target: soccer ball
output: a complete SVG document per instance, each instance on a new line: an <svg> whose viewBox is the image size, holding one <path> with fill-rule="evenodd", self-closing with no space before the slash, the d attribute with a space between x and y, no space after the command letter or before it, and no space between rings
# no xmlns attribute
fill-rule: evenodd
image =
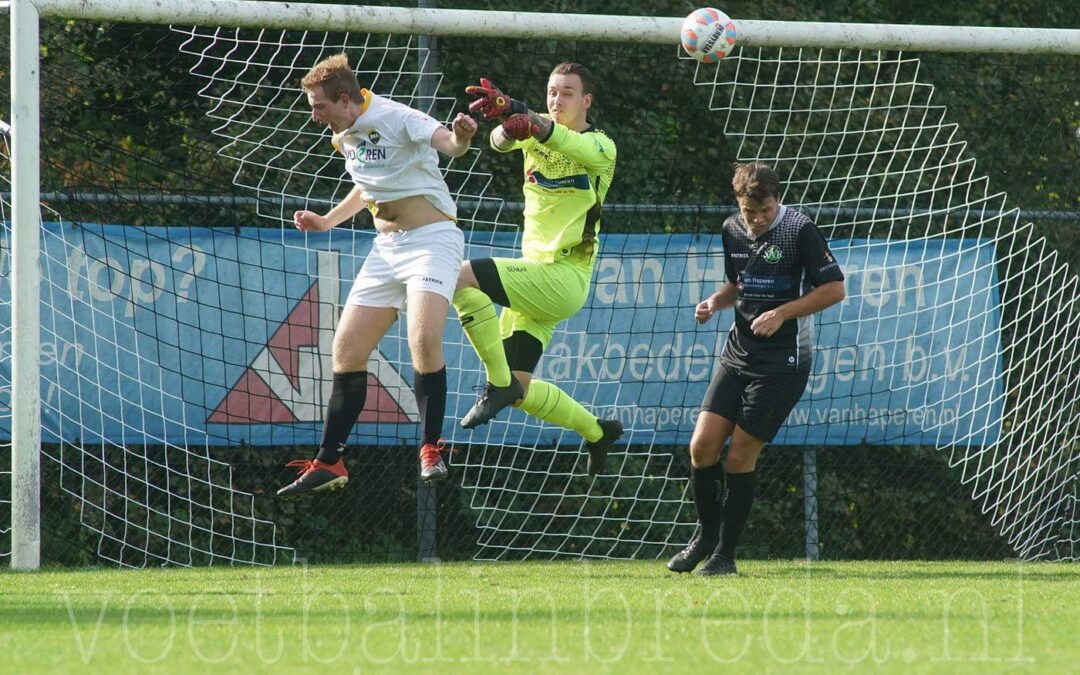
<svg viewBox="0 0 1080 675"><path fill-rule="evenodd" d="M684 19L681 29L681 45L688 55L697 60L706 63L715 63L729 54L736 43L736 29L734 24L726 14L714 8L702 8L694 11Z"/></svg>

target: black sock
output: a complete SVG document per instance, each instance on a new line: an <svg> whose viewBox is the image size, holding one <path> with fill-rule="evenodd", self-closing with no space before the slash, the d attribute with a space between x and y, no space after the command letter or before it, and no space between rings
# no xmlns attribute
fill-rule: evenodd
<svg viewBox="0 0 1080 675"><path fill-rule="evenodd" d="M754 499L756 483L756 475L754 471L736 474L730 473L726 474L727 484L727 498L724 504L721 540L719 554L729 561L735 561L735 551L742 533Z"/></svg>
<svg viewBox="0 0 1080 675"><path fill-rule="evenodd" d="M722 466L719 462L709 467L691 467L691 478L694 500L701 528L701 535L703 539L710 541L718 541L721 521L721 499L723 490L721 484L724 475Z"/></svg>
<svg viewBox="0 0 1080 675"><path fill-rule="evenodd" d="M446 368L444 367L438 371L431 373L424 373L414 372L414 391L420 418L421 436L421 444L436 443L442 435L447 395L447 383Z"/></svg>
<svg viewBox="0 0 1080 675"><path fill-rule="evenodd" d="M322 439L316 459L327 464L335 464L341 457L345 444L354 425L364 408L367 388L367 371L356 371L344 373L334 373L331 393L326 412Z"/></svg>

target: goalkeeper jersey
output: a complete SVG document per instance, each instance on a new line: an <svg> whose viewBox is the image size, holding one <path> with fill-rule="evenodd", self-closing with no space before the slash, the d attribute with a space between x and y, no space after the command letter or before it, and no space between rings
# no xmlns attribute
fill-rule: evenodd
<svg viewBox="0 0 1080 675"><path fill-rule="evenodd" d="M616 145L602 130L591 128L583 132L576 132L555 122L550 138L542 143L533 138L515 143L506 149L501 149L492 144L494 150L505 153L519 148L524 153L524 226L522 244L522 258L548 263L566 259L590 268L598 252L597 237L600 227L601 206L613 179L616 160Z"/></svg>

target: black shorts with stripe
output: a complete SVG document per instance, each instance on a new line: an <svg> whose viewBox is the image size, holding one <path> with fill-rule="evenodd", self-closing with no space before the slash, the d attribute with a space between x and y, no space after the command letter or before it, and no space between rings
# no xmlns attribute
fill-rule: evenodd
<svg viewBox="0 0 1080 675"><path fill-rule="evenodd" d="M717 414L731 421L756 438L766 443L771 442L789 414L803 394L810 374L809 369L762 376L745 375L725 363L721 363L706 393L700 410Z"/></svg>

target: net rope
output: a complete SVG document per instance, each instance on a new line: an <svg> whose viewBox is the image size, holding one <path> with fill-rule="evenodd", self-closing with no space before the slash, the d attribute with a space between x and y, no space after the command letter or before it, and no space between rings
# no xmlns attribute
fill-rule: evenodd
<svg viewBox="0 0 1080 675"><path fill-rule="evenodd" d="M601 476L587 477L581 439L512 409L473 433L458 429L453 411L468 410L484 374L452 316L445 345L452 386L447 403L452 479L466 491L478 559L660 556L691 538L695 526L686 477L685 443L731 317L698 329L689 308L724 281L717 217L695 193L682 201L685 184L729 181L726 159L767 161L785 177L784 203L815 219L848 272L847 301L813 319L818 354L806 395L781 432L783 445L922 445L936 448L959 473L963 489L1018 556L1027 559L1077 559L1080 536L1080 480L1076 276L1052 245L989 183L915 57L898 52L739 48L718 66L700 65L669 50L667 65L687 88L641 116L642 129L610 129L621 151L601 251L585 312L562 325L536 371L602 416L622 418L628 429ZM328 390L328 358L339 304L371 241L370 225L363 217L322 237L296 235L291 212L305 207L323 213L352 189L324 127L313 122L298 81L317 60L346 50L363 86L448 123L463 106L458 56L417 36L173 27L182 42L176 63L197 80L200 102L237 189L229 228L194 233L194 227L146 228L122 240L102 226L131 217L120 211L113 221L69 215L61 201L45 206L42 297L51 310L41 340L57 357L43 368L44 454L96 545L97 558L121 565L272 564L297 558L259 496L236 472L224 447L248 442L246 426L208 432L207 421L255 413L224 403L220 394L239 382L231 374L197 402L207 414L188 418L193 396L181 388L194 361L209 360L266 385L288 408L267 432L270 445L290 445L319 427ZM466 258L516 255L520 244L520 164L487 149L485 125L469 153L441 164L467 238ZM350 441L359 446L409 445L416 426L407 340L400 320L380 344L371 367L389 396L372 405L393 423L362 425ZM1 201L0 318L10 317L9 204ZM105 191L150 193L134 167L98 175ZM310 342L289 342L291 369L263 336L311 330ZM189 190L200 207L218 208L195 173L167 197ZM652 215L660 203L693 208L679 219ZM179 256L159 270L152 248L162 244ZM0 528L7 527L11 501L0 491ZM184 351L184 334L200 334L198 352ZM286 292L251 280L284 277ZM239 315L233 324L206 317L221 310ZM9 319L0 323L0 341L11 342ZM0 555L7 555L9 531L0 529ZM662 141L669 128L682 140L676 147ZM201 254L214 258L214 267L195 268ZM0 406L0 426L10 426L10 411ZM595 45L597 61L615 46Z"/></svg>

